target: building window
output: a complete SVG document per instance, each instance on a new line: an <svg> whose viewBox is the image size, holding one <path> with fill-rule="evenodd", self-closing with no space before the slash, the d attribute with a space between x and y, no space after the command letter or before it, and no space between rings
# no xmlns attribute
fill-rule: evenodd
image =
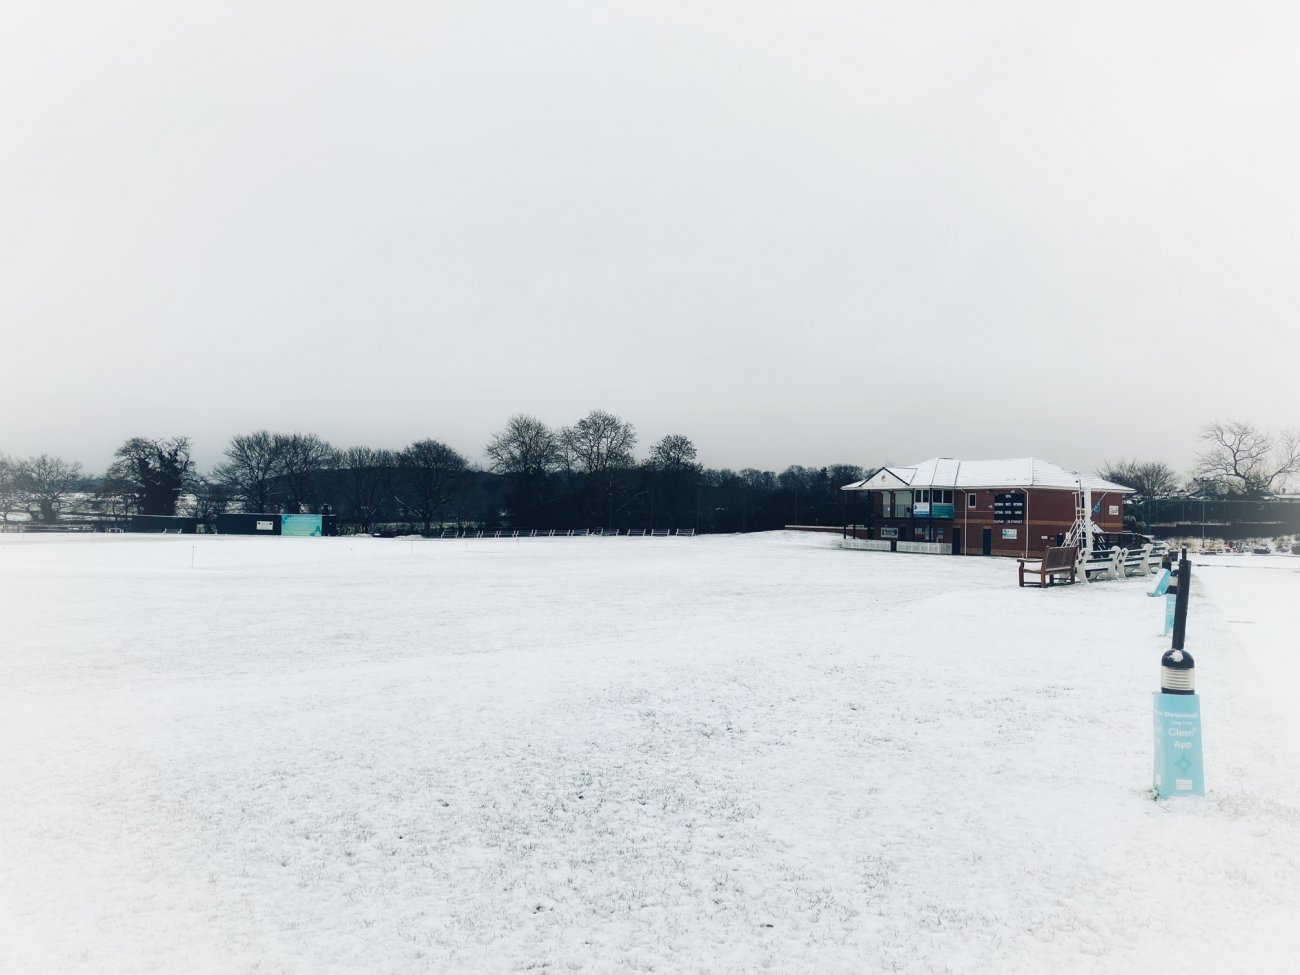
<svg viewBox="0 0 1300 975"><path fill-rule="evenodd" d="M911 516L912 512L913 492L909 491L897 491L895 492L884 492L883 511L884 517L906 518Z"/></svg>
<svg viewBox="0 0 1300 975"><path fill-rule="evenodd" d="M977 493L972 492L968 494L968 509L974 509L978 507L977 498Z"/></svg>

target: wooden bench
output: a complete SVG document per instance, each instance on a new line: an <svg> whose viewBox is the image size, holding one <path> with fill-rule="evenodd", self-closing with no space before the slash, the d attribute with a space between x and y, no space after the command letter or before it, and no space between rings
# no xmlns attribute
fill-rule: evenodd
<svg viewBox="0 0 1300 975"><path fill-rule="evenodd" d="M1019 586L1042 587L1053 585L1058 577L1069 576L1069 584L1076 581L1078 553L1078 546L1047 547L1044 557L1040 559L1018 559L1019 567ZM1037 582L1026 582L1026 575L1039 577Z"/></svg>

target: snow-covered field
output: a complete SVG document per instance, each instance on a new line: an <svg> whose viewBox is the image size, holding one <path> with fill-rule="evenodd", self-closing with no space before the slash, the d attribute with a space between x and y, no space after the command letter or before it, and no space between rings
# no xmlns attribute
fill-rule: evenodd
<svg viewBox="0 0 1300 975"><path fill-rule="evenodd" d="M1207 798L1163 803L1150 800L1151 716L1164 610L1139 579L1041 591L1017 589L1015 562L838 551L835 536L772 534L728 537L437 541L0 535L0 972L994 972L1294 972L1300 964L1300 677L1294 657L1300 602L1300 558L1241 558L1198 565L1188 633L1204 704Z"/></svg>

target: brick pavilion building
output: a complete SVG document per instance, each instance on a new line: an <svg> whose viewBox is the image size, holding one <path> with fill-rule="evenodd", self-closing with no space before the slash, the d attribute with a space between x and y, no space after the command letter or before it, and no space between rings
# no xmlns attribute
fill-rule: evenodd
<svg viewBox="0 0 1300 975"><path fill-rule="evenodd" d="M1110 535L1122 533L1124 496L1133 493L1131 488L1031 458L965 461L949 458L935 458L905 467L884 467L867 479L841 487L843 491L856 493L862 502L846 505L850 522L844 527L845 547L936 554L1040 556L1046 546L1059 544L1076 524L1090 518L1094 530Z"/></svg>

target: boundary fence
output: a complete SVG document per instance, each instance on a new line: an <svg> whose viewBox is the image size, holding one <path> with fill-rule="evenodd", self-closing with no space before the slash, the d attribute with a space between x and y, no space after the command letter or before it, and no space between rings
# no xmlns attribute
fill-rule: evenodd
<svg viewBox="0 0 1300 975"><path fill-rule="evenodd" d="M432 540L445 539L535 538L553 538L592 537L596 538L629 537L693 537L697 534L694 529L680 529L630 529L626 530L578 529L512 529L490 530L462 530L444 529L439 535L426 536Z"/></svg>

